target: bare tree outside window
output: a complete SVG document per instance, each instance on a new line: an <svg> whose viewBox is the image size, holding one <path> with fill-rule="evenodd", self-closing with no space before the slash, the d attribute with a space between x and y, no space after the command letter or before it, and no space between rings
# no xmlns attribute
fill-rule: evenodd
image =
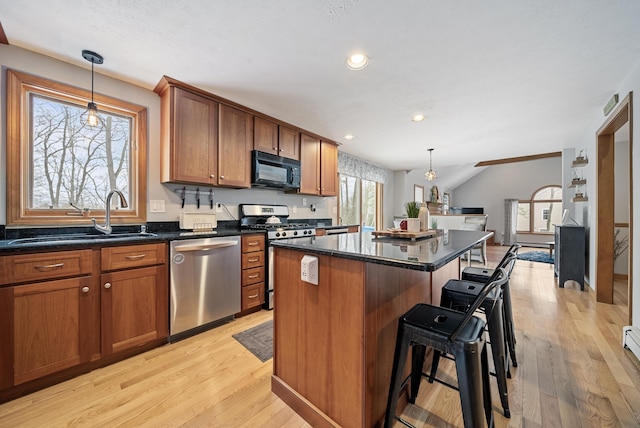
<svg viewBox="0 0 640 428"><path fill-rule="evenodd" d="M132 125L132 118L101 111L102 121L97 127L91 127L81 118L86 107L47 97L40 94L29 93L31 112L31 156L33 160L30 176L31 188L29 205L30 209L48 209L71 208L70 202L79 208L98 209L104 207L106 194L112 189L121 190L129 200L130 170L129 166Z"/></svg>

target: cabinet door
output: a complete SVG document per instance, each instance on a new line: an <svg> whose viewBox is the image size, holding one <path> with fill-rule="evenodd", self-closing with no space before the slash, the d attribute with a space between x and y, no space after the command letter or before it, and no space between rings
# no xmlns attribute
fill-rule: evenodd
<svg viewBox="0 0 640 428"><path fill-rule="evenodd" d="M337 162L337 148L334 144L322 141L321 144L320 155L321 153L321 169L320 178L321 182L320 189L320 194L324 196L336 196L338 189Z"/></svg>
<svg viewBox="0 0 640 428"><path fill-rule="evenodd" d="M174 104L173 115L169 120L173 122L173 133L170 144L171 148L169 156L170 160L169 165L163 162L163 167L170 167L170 181L203 184L217 184L217 111L218 105L214 101L178 88L171 88L174 92Z"/></svg>
<svg viewBox="0 0 640 428"><path fill-rule="evenodd" d="M218 163L218 185L223 186L242 188L249 188L251 179L251 152L253 145L253 116L240 110L221 104L219 108Z"/></svg>
<svg viewBox="0 0 640 428"><path fill-rule="evenodd" d="M168 300L167 275L165 266L150 267L105 273L101 275L102 292L101 301L103 353L107 355L136 347L154 340L168 337Z"/></svg>
<svg viewBox="0 0 640 428"><path fill-rule="evenodd" d="M300 134L297 130L293 129L280 125L279 128L279 140L278 138L279 155L285 157L297 160L300 160Z"/></svg>
<svg viewBox="0 0 640 428"><path fill-rule="evenodd" d="M278 155L278 124L256 116L254 119L254 142L253 149L269 153L274 155Z"/></svg>
<svg viewBox="0 0 640 428"><path fill-rule="evenodd" d="M308 194L320 194L320 140L316 138L301 134L300 147L301 175L301 181L299 193Z"/></svg>
<svg viewBox="0 0 640 428"><path fill-rule="evenodd" d="M91 338L99 335L99 331L91 331L97 324L91 321L91 313L96 310L95 305L98 301L98 289L92 286L91 276L43 282L11 287L2 290L2 295L7 311L2 314L2 347L6 350L14 349L11 356L3 351L3 359L13 358L13 362L7 367L3 363L2 386L6 386L7 376L5 369L13 368L13 384L18 385L88 361L99 353L98 343L91 347Z"/></svg>

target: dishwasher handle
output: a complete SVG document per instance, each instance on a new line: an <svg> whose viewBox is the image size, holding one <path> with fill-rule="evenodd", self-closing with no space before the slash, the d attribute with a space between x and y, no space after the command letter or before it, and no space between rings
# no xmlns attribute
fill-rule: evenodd
<svg viewBox="0 0 640 428"><path fill-rule="evenodd" d="M239 241L221 241L213 243L205 244L190 244L178 246L174 247L175 251L181 252L198 251L216 249L234 246L239 245Z"/></svg>

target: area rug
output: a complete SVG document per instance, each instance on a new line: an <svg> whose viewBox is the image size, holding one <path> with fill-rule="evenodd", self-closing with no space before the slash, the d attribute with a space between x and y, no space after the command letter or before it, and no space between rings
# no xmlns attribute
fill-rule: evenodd
<svg viewBox="0 0 640 428"><path fill-rule="evenodd" d="M268 321L232 336L236 340L263 362L267 361L273 357L273 320Z"/></svg>
<svg viewBox="0 0 640 428"><path fill-rule="evenodd" d="M553 264L554 262L553 258L550 256L548 251L532 251L530 252L520 253L517 255L517 259L521 260L544 263Z"/></svg>

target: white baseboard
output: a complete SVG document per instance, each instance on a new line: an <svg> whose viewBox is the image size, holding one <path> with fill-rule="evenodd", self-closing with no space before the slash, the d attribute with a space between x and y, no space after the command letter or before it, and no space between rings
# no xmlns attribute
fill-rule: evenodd
<svg viewBox="0 0 640 428"><path fill-rule="evenodd" d="M632 326L624 326L623 329L623 346L630 350L635 355L638 360L640 360L640 328Z"/></svg>

